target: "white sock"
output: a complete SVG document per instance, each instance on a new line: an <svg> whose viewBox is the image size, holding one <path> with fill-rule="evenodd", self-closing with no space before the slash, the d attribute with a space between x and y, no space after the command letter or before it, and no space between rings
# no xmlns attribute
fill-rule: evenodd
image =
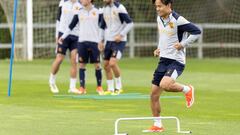
<svg viewBox="0 0 240 135"><path fill-rule="evenodd" d="M121 77L117 77L119 78L115 78L115 85L117 90L121 90L122 88L122 84Z"/></svg>
<svg viewBox="0 0 240 135"><path fill-rule="evenodd" d="M154 126L161 127L162 127L162 124L161 119L155 119L154 122Z"/></svg>
<svg viewBox="0 0 240 135"><path fill-rule="evenodd" d="M56 75L53 75L51 72L49 79L49 83L51 84L55 84L56 79Z"/></svg>
<svg viewBox="0 0 240 135"><path fill-rule="evenodd" d="M77 80L76 78L70 78L70 87L69 85L70 89L72 89L76 88L76 84Z"/></svg>
<svg viewBox="0 0 240 135"><path fill-rule="evenodd" d="M185 85L183 85L183 93L185 93L185 94L189 92L190 91L190 87Z"/></svg>
<svg viewBox="0 0 240 135"><path fill-rule="evenodd" d="M114 92L114 80L107 80L108 91L110 91Z"/></svg>

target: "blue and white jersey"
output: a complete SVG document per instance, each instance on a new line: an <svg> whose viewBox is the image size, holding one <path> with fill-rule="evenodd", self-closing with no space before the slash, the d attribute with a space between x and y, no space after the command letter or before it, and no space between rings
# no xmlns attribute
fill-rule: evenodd
<svg viewBox="0 0 240 135"><path fill-rule="evenodd" d="M123 5L118 2L114 2L110 5L108 5L104 7L100 10L101 12L100 19L101 21L100 26L103 30L104 28L104 40L107 41L115 41L115 36L119 35L119 34L123 36L123 41L126 41L127 39L127 34L133 27L133 22L128 13L126 9Z"/></svg>
<svg viewBox="0 0 240 135"><path fill-rule="evenodd" d="M59 6L60 12L59 10L58 19L59 22L56 24L58 25L57 27L57 31L56 35L59 32L63 33L68 27L71 22L71 21L78 10L82 7L80 3L78 1L74 3L69 0L61 0ZM78 27L75 27L71 32L70 34L73 35L78 36L78 31L79 31Z"/></svg>
<svg viewBox="0 0 240 135"><path fill-rule="evenodd" d="M86 41L98 43L100 42L100 35L99 18L99 10L93 6L92 7L90 10L88 10L84 7L80 8L80 10L76 12L76 13L73 19L72 20L71 24L69 25L68 29L66 29L63 36L61 37L65 38L73 28L75 28L77 24L79 28L78 34L79 38L79 42L83 42Z"/></svg>
<svg viewBox="0 0 240 135"><path fill-rule="evenodd" d="M181 63L185 64L186 62L186 47L187 47L194 42L200 37L201 33L200 29L192 23L187 20L183 17L179 15L175 12L173 11L169 16L169 18L165 19L164 19L158 15L157 19L159 34L159 43L158 47L160 50L160 57L163 57L176 60ZM182 44L184 48L184 49L178 51L174 46L178 42Z"/></svg>

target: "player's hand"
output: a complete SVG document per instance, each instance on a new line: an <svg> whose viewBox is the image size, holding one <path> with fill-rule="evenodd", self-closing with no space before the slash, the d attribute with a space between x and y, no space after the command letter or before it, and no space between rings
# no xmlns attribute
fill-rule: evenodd
<svg viewBox="0 0 240 135"><path fill-rule="evenodd" d="M58 39L58 44L63 44L64 39L61 37Z"/></svg>
<svg viewBox="0 0 240 135"><path fill-rule="evenodd" d="M182 43L177 43L174 45L174 49L175 48L179 51L183 49L184 47L180 44Z"/></svg>
<svg viewBox="0 0 240 135"><path fill-rule="evenodd" d="M101 53L104 49L104 42L102 41L98 43L98 48Z"/></svg>
<svg viewBox="0 0 240 135"><path fill-rule="evenodd" d="M117 42L118 43L122 41L123 37L123 36L119 34L120 35L115 36L115 42Z"/></svg>
<svg viewBox="0 0 240 135"><path fill-rule="evenodd" d="M157 57L160 55L160 49L156 49L155 51L154 49L154 56Z"/></svg>

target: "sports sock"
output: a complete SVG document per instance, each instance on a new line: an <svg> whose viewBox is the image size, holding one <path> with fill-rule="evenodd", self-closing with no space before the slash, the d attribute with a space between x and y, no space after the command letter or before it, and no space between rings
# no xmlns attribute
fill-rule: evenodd
<svg viewBox="0 0 240 135"><path fill-rule="evenodd" d="M97 86L101 86L102 84L102 70L101 69L97 69L96 68L95 73L97 84Z"/></svg>
<svg viewBox="0 0 240 135"><path fill-rule="evenodd" d="M77 79L75 78L70 78L70 84L69 88L72 89L76 88L76 83Z"/></svg>
<svg viewBox="0 0 240 135"><path fill-rule="evenodd" d="M185 94L189 92L190 91L190 87L185 85L183 85L183 93Z"/></svg>
<svg viewBox="0 0 240 135"><path fill-rule="evenodd" d="M86 69L79 69L79 74L80 86L84 88L85 88L85 73Z"/></svg>
<svg viewBox="0 0 240 135"><path fill-rule="evenodd" d="M161 127L162 127L162 123L160 119L155 119L154 122L154 126Z"/></svg>
<svg viewBox="0 0 240 135"><path fill-rule="evenodd" d="M117 90L121 90L122 88L122 86L121 77L117 77L119 78L115 78L115 82L116 88Z"/></svg>
<svg viewBox="0 0 240 135"><path fill-rule="evenodd" d="M51 84L55 84L56 79L56 75L53 75L51 72L49 79L49 83Z"/></svg>
<svg viewBox="0 0 240 135"><path fill-rule="evenodd" d="M114 80L107 80L108 91L114 92Z"/></svg>

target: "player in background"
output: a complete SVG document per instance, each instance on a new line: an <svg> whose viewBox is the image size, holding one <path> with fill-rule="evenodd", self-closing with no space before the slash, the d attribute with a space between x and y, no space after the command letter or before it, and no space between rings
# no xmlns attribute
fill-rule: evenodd
<svg viewBox="0 0 240 135"><path fill-rule="evenodd" d="M100 62L100 51L98 47L99 43L101 42L100 38L99 15L99 10L92 5L93 0L80 0L81 3L83 7L77 12L68 28L64 33L59 42L60 42L64 41L71 31L75 28L78 23L80 27L78 34L79 33L78 53L79 55L79 66L80 90L81 94L86 94L85 79L86 64L90 62L90 63L94 64L95 68L95 74L97 82L97 86L96 91L100 94L98 95L103 95L104 93L102 86L102 74Z"/></svg>
<svg viewBox="0 0 240 135"><path fill-rule="evenodd" d="M186 101L186 105L189 109L193 105L194 101L194 87L190 85L185 85L177 83L176 80L182 73L185 67L186 60L185 55L186 57L186 48L194 42L200 37L201 33L200 29L192 23L187 20L183 17L179 15L174 11L172 9L173 4L173 0L153 0L158 14L157 21L159 33L159 43L158 48L154 51L154 55L160 57L160 61L156 70L155 71L152 83L151 104L152 113L154 117L159 117L161 110L159 99L160 96L163 91L170 92L181 92L185 95ZM149 128L146 132L160 132L164 131L162 123L160 119L156 119L153 126Z"/></svg>
<svg viewBox="0 0 240 135"><path fill-rule="evenodd" d="M111 94L113 95L118 94L122 91L122 87L121 74L120 69L118 65L118 61L121 59L123 51L125 47L127 39L127 33L134 27L133 22L128 13L126 9L122 4L117 1L113 0L103 0L105 4L105 5L102 9L100 17L101 23L100 21L100 26L104 31L104 36L102 36L102 40L104 40L106 44L104 50L104 68L106 73L107 83L107 90L105 93L106 95ZM114 73L115 81L115 88L114 85L113 75ZM102 45L101 50L103 47Z"/></svg>
<svg viewBox="0 0 240 135"><path fill-rule="evenodd" d="M52 65L49 81L50 89L52 93L59 93L58 87L56 85L56 75L59 70L60 66L64 59L66 54L66 52L69 48L70 54L71 67L70 72L70 80L69 93L73 93L80 94L79 90L77 89L76 88L77 66L76 58L77 56L77 49L78 33L78 29L76 26L74 29L62 44L58 44L56 50L56 57ZM57 18L56 35L56 42L61 35L62 37L62 35L65 30L69 25L76 11L80 9L81 8L81 4L76 0L61 0L59 5L59 9Z"/></svg>

